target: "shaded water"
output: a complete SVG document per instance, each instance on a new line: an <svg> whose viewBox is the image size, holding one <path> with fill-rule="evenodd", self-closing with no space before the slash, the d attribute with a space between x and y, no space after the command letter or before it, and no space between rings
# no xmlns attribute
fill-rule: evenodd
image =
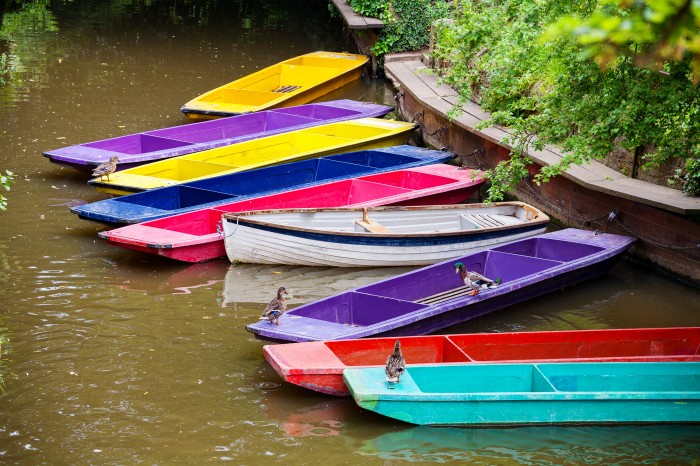
<svg viewBox="0 0 700 466"><path fill-rule="evenodd" d="M9 195L9 211L0 213L0 329L11 340L2 359L7 394L0 399L0 464L203 464L229 460L236 464L277 463L300 464L400 464L404 462L472 462L484 464L682 464L700 460L700 428L691 426L492 429L418 429L363 412L349 400L330 398L284 384L260 355L263 344L244 331L281 284L294 291L294 305L374 281L399 271L386 269L359 270L262 266L231 266L223 261L188 266L108 247L96 235L106 227L80 220L69 212L69 206L105 198L85 184L85 175L49 163L40 152L67 145L187 122L178 109L193 96L282 59L315 50L353 51L345 44L340 23L329 16L326 1L98 1L55 2L45 11L6 12L0 35L0 53L8 53L15 72L3 75L12 85L0 87L0 170L12 169L18 176ZM449 330L459 332L700 325L699 292L623 260L607 277L469 322ZM392 104L393 90L381 80L366 78L329 95Z"/></svg>

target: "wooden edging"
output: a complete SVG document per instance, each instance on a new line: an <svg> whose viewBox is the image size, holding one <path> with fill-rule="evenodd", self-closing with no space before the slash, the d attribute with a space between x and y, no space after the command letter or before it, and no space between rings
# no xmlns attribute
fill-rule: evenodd
<svg viewBox="0 0 700 466"><path fill-rule="evenodd" d="M573 182L589 189L637 202L686 216L700 215L700 197L687 196L678 190L630 178L596 161L592 161L584 165L573 166L562 175ZM387 56L385 60L385 72L387 76L401 92L408 92L417 100L437 114L446 119L451 119L449 115L458 101L458 96L455 90L439 82L439 76L422 62L411 56L404 61ZM507 127L493 126L482 129L476 129L477 124L490 117L489 113L473 102L461 103L462 113L451 120L454 124L467 131L508 149L513 149L505 141L512 133ZM529 155L538 164L544 166L556 163L563 157L560 150L554 146L549 145L543 150L530 150Z"/></svg>

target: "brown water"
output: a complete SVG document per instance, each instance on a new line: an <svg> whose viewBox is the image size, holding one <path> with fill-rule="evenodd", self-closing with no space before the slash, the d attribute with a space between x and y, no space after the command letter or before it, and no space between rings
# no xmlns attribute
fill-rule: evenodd
<svg viewBox="0 0 700 466"><path fill-rule="evenodd" d="M418 429L363 412L351 400L330 398L284 384L260 355L262 344L244 330L282 284L307 301L389 276L397 270L354 270L259 266L231 266L224 262L184 265L106 246L96 235L106 227L80 220L69 212L69 206L105 198L86 185L86 175L48 163L40 152L67 145L184 123L178 108L195 95L282 59L316 50L350 51L338 22L330 18L325 1L97 1L55 2L48 12L6 17L0 35L0 53L7 52L16 71L6 77L12 85L0 88L0 169L14 171L18 178L9 193L9 210L0 214L0 332L10 339L2 358L6 393L0 400L0 464L204 464L228 461L234 464L401 464L408 461L489 464L688 464L700 461L700 428L688 426L491 429ZM623 260L607 277L463 324L452 332L572 329L700 325L700 292ZM394 91L384 81L366 78L328 96L391 103Z"/></svg>

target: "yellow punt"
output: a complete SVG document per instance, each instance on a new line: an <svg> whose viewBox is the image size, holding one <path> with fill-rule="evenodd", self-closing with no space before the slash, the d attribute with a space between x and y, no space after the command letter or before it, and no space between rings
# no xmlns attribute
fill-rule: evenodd
<svg viewBox="0 0 700 466"><path fill-rule="evenodd" d="M102 192L117 195L129 194L155 188L175 185L275 164L334 154L405 144L416 124L411 123L373 118L360 119L328 124L256 139L164 160L123 170L110 175L109 180L96 178L88 182Z"/></svg>
<svg viewBox="0 0 700 466"><path fill-rule="evenodd" d="M359 78L368 60L367 56L344 53L326 52L319 51L295 57L271 66L212 90L186 103L180 110L191 119L208 119L275 108L305 104L314 100Z"/></svg>

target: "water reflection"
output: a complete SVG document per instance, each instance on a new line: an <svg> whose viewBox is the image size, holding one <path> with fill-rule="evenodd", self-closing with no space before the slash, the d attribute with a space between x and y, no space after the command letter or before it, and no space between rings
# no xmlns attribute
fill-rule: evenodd
<svg viewBox="0 0 700 466"><path fill-rule="evenodd" d="M282 398L277 398L268 397L266 401L270 418L277 420L279 429L286 435L292 437L327 437L344 435L343 429L345 425L345 418L356 409L351 400L345 399L333 399L311 400L304 406L300 408L298 403L284 405Z"/></svg>
<svg viewBox="0 0 700 466"><path fill-rule="evenodd" d="M489 429L414 427L377 436L363 442L358 451L364 455L379 457L383 459L416 462L445 463L450 462L472 462L478 464L527 464L531 465L598 464L614 465L631 464L692 464L700 456L700 445L697 438L698 428L680 425L663 427L642 426L606 427L528 427L509 429ZM648 458L647 462L640 458Z"/></svg>
<svg viewBox="0 0 700 466"><path fill-rule="evenodd" d="M319 267L248 264L232 264L226 272L223 295L223 306L231 305L235 307L236 303L255 303L266 304L275 297L277 288L283 286L292 294L288 300L290 307L312 301L357 287L362 286L411 270L409 267L353 268Z"/></svg>

